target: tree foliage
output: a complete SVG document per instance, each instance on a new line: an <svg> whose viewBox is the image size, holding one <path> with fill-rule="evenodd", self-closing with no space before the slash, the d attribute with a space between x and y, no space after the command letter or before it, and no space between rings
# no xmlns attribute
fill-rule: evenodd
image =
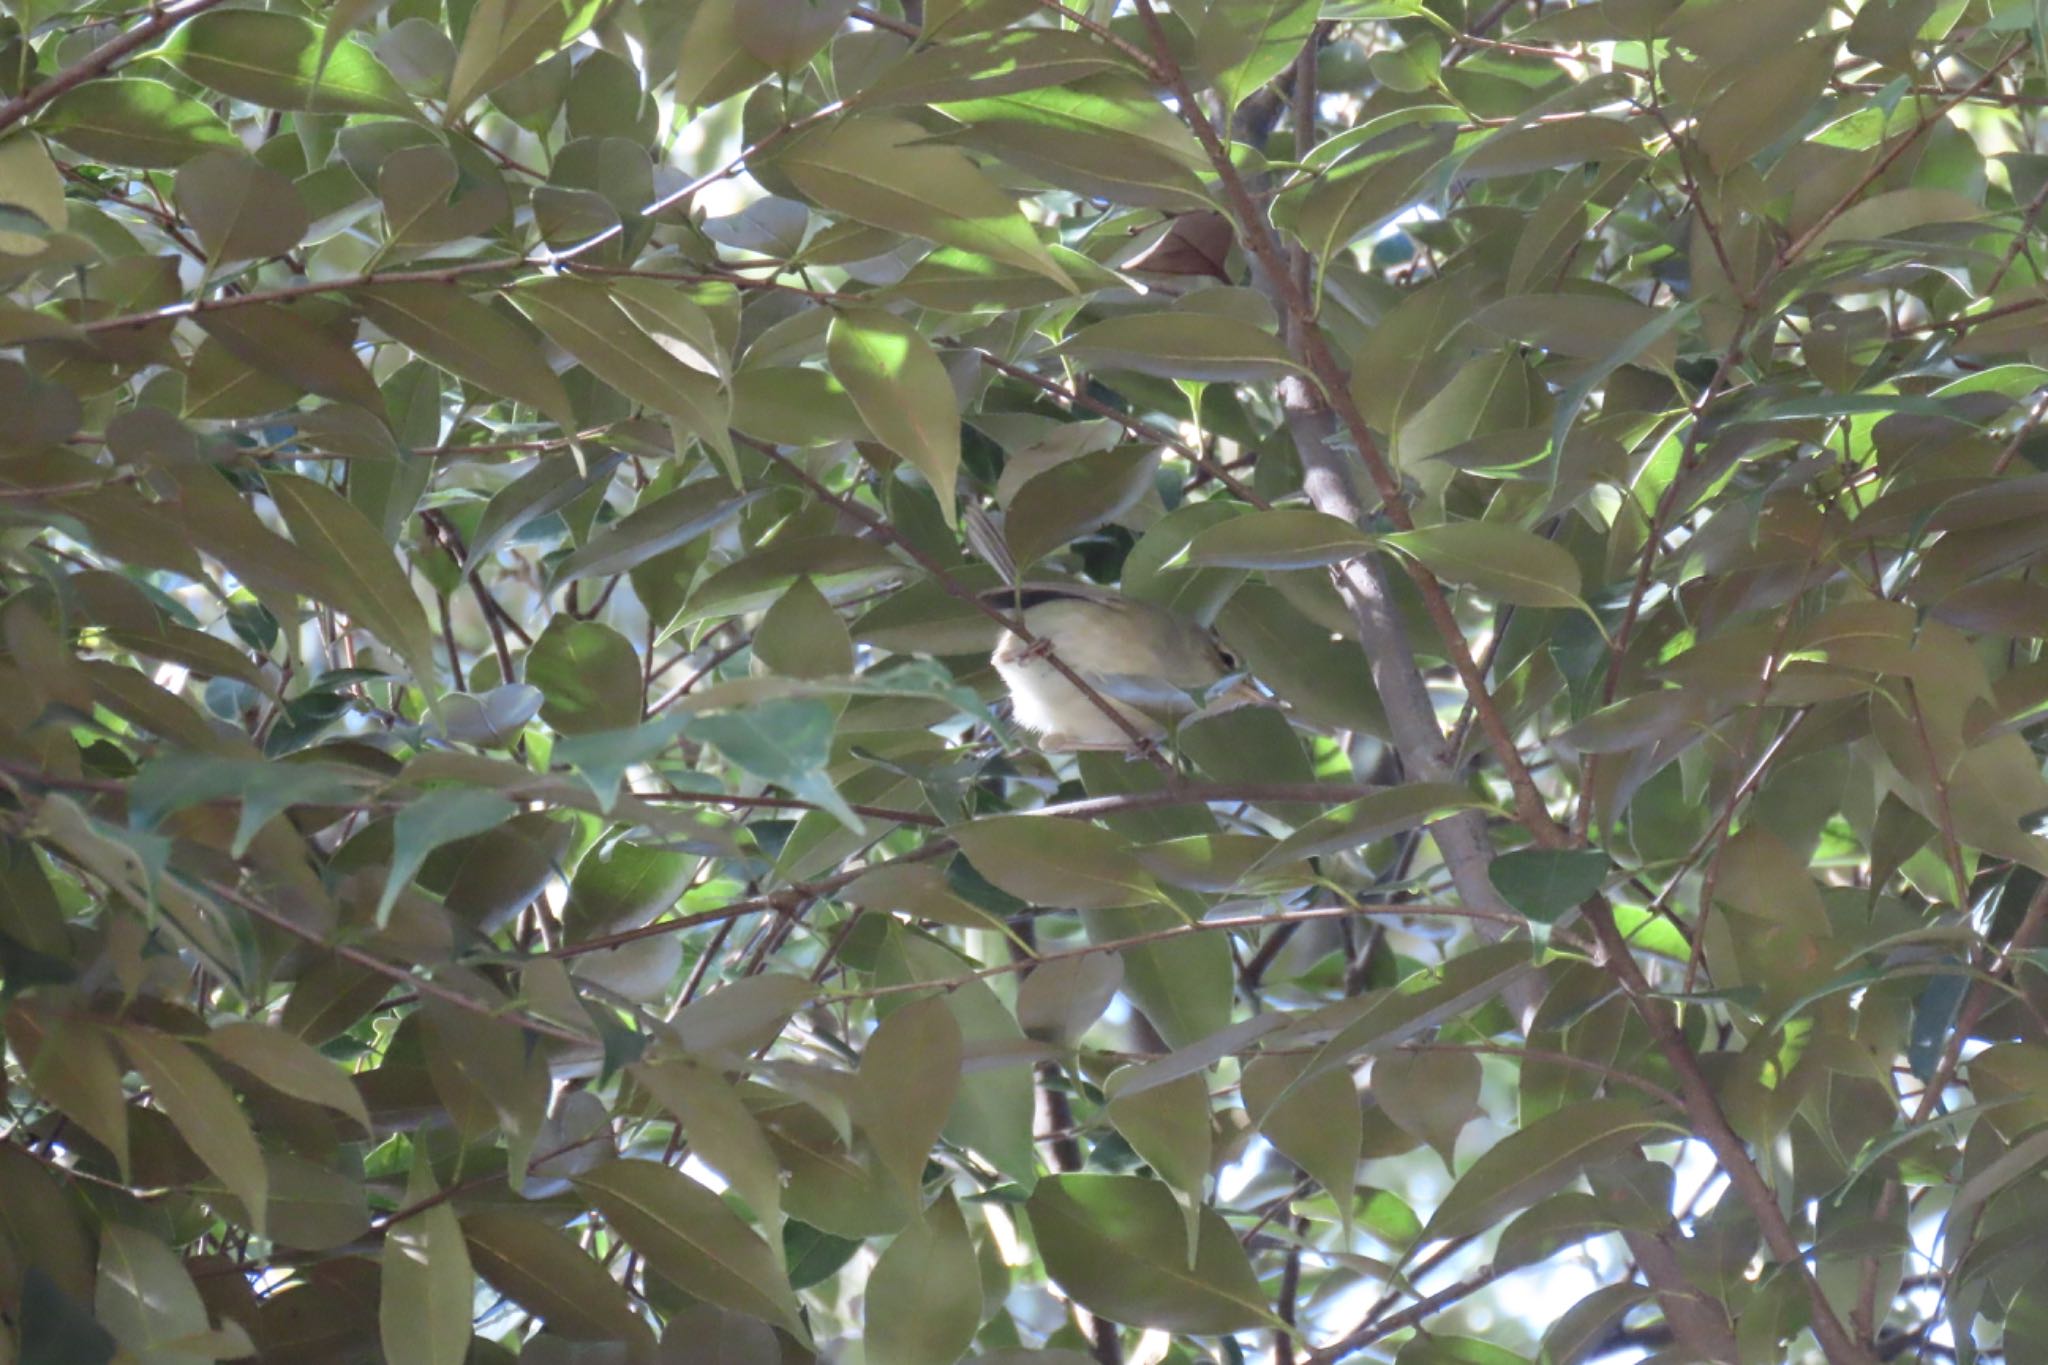
<svg viewBox="0 0 2048 1365"><path fill-rule="evenodd" d="M2043 8L2030 0L535 0L171 0L148 7L14 2L0 41L0 898L0 1362L999 1362L1716 1361L2048 1360L2048 983L2043 974L2048 488ZM1108 586L1213 625L1272 703L1203 711L1132 754L1039 752L1009 723L987 655L1011 615L983 596L1009 570Z"/></svg>

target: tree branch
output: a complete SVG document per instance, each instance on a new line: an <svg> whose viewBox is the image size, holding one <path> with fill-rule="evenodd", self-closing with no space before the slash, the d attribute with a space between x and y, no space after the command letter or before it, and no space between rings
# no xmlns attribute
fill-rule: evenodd
<svg viewBox="0 0 2048 1365"><path fill-rule="evenodd" d="M1296 287L1278 239L1264 219L1216 131L1203 116L1191 86L1174 57L1151 0L1138 0L1138 9L1153 46L1156 66L1218 175L1240 241L1269 278L1270 287L1287 320L1290 343L1323 390L1322 399L1339 418L1374 483L1386 515L1400 531L1413 530L1415 524L1399 484L1349 392L1349 376L1317 324L1309 301ZM1488 691L1440 582L1424 566L1405 558L1400 562L1416 583L1448 657L1458 671L1513 792L1518 818L1540 845L1561 846L1564 834L1554 823L1505 722Z"/></svg>
<svg viewBox="0 0 2048 1365"><path fill-rule="evenodd" d="M222 0L187 0L182 4L168 5L155 11L143 22L110 40L52 78L24 92L0 108L0 131L5 131L55 98L112 68L115 64L191 17L215 7Z"/></svg>

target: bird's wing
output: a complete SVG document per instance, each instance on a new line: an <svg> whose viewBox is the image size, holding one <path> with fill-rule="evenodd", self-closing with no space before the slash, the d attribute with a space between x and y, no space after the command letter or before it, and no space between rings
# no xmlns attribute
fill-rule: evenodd
<svg viewBox="0 0 2048 1365"><path fill-rule="evenodd" d="M1195 707L1189 691L1155 675L1088 673L1083 677L1105 697L1142 709L1177 711L1191 710Z"/></svg>

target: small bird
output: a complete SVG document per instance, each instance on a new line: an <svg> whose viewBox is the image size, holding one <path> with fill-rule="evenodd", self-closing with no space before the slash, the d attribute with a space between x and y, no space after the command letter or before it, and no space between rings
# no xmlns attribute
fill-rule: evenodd
<svg viewBox="0 0 2048 1365"><path fill-rule="evenodd" d="M988 605L1019 615L1032 641L1005 630L990 660L1012 696L1016 721L1041 736L1040 747L1048 751L1133 750L1133 737L1047 659L1050 652L1085 681L1146 742L1166 734L1162 719L1184 716L1201 708L1200 696L1242 669L1238 660L1208 628L1178 613L1106 589L1070 584L1029 583L985 591L980 596ZM1240 678L1211 703L1216 710L1266 700L1248 681Z"/></svg>

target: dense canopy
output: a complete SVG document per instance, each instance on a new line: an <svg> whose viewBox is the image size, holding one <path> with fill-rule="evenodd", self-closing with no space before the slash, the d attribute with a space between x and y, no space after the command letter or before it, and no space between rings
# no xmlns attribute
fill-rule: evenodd
<svg viewBox="0 0 2048 1365"><path fill-rule="evenodd" d="M645 0L12 0L0 32L0 1365L208 1362L604 1365L1311 1365L2048 1360L2048 656L2048 236L2048 9L2033 0ZM1265 699L1196 709L1155 743L1051 752L1018 725L989 659L1026 582L1108 588L1213 630Z"/></svg>

